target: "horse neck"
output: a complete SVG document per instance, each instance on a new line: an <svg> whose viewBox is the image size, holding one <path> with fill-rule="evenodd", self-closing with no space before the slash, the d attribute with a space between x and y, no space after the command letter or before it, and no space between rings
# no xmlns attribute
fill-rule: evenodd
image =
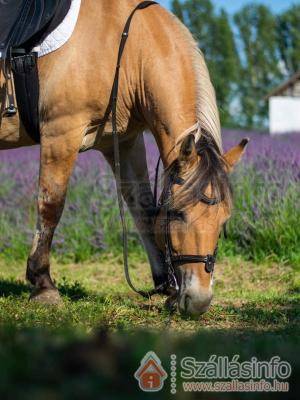
<svg viewBox="0 0 300 400"><path fill-rule="evenodd" d="M177 158L179 154L180 144L183 138L190 133L197 134L200 125L197 118L196 107L196 100L192 92L188 94L190 95L180 101L172 94L168 100L164 99L158 102L158 106L153 109L154 110L150 118L150 129L154 136L159 149L164 166L167 167ZM190 106L186 106L188 103Z"/></svg>
<svg viewBox="0 0 300 400"><path fill-rule="evenodd" d="M143 113L145 117L147 124L152 132L158 145L163 162L166 167L176 159L178 155L180 140L183 136L186 133L199 122L197 116L197 93L196 88L197 83L195 73L191 65L177 61L174 54L175 59L172 68L172 74L169 73L169 67L168 63L161 64L159 68L159 72L150 70L145 78L145 89L143 94L144 102L144 108Z"/></svg>
<svg viewBox="0 0 300 400"><path fill-rule="evenodd" d="M139 81L138 96L140 103L138 109L141 109L147 124L154 135L165 167L169 166L178 156L180 140L184 135L190 132L199 130L200 126L209 132L215 132L214 137L218 135L218 116L214 92L203 56L197 49L193 38L183 26L168 13L158 8L153 7L147 14L140 14L141 19L144 15L143 28L139 33L147 45L141 47L139 60L144 60L140 67L142 79Z"/></svg>

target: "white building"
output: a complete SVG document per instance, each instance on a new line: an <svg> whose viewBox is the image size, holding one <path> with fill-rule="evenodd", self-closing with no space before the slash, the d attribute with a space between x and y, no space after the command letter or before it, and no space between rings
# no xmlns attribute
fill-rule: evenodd
<svg viewBox="0 0 300 400"><path fill-rule="evenodd" d="M286 133L296 132L300 133L300 71L287 81L271 92L267 97L269 101L269 114L270 134L272 135Z"/></svg>

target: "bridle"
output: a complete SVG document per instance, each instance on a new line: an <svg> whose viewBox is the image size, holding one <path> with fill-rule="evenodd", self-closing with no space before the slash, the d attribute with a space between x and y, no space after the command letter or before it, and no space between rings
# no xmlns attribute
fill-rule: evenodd
<svg viewBox="0 0 300 400"><path fill-rule="evenodd" d="M157 195L160 158L157 164L156 171L154 196L157 212L156 217L163 206L165 207L167 216L164 228L165 246L165 263L168 268L168 280L159 285L152 290L144 291L136 289L131 280L129 272L128 261L128 251L127 228L121 188L121 174L119 144L117 125L117 104L119 84L119 76L122 57L129 35L131 22L136 11L145 9L152 5L157 5L156 1L143 1L134 8L127 20L121 37L117 59L115 74L112 88L110 101L106 113L106 117L112 114L112 125L114 156L114 170L116 183L118 202L123 231L123 251L124 271L127 283L132 290L143 297L148 298L155 294L167 294L169 287L178 291L178 285L176 277L176 268L181 265L187 263L200 263L205 265L205 270L209 273L213 273L217 252L217 247L213 255L209 254L205 256L193 255L174 255L171 241L170 230L170 226L172 219L172 211L169 207L168 200L172 193L172 186L179 182L179 178L169 180L166 191L164 191L160 202L157 204ZM211 199L202 194L199 200L210 206L220 203L215 199Z"/></svg>
<svg viewBox="0 0 300 400"><path fill-rule="evenodd" d="M177 292L179 288L177 280L177 276L176 272L177 268L185 264L204 264L205 270L208 274L213 274L218 251L218 247L216 247L213 254L201 255L195 255L191 254L185 255L175 255L171 239L170 227L172 221L182 219L182 213L174 210L170 207L172 195L172 188L175 184L180 186L184 184L184 180L178 176L177 172L169 174L167 184L161 195L159 202L157 202L159 168L161 159L160 156L156 168L155 177L154 194L155 202L157 205L157 217L162 209L164 209L166 217L163 224L164 236L165 262L168 269L168 287L175 288ZM210 198L201 193L198 197L198 200L208 206L218 205L221 201L215 198ZM226 228L225 226L224 231L226 236Z"/></svg>

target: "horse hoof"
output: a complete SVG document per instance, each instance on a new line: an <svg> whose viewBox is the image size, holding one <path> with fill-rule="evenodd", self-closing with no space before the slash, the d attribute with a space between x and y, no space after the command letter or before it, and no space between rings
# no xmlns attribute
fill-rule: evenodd
<svg viewBox="0 0 300 400"><path fill-rule="evenodd" d="M34 289L30 296L29 300L43 304L56 305L62 304L62 300L57 289Z"/></svg>
<svg viewBox="0 0 300 400"><path fill-rule="evenodd" d="M177 307L177 295L172 295L174 296L169 296L165 302L165 307L170 313L174 313L176 311Z"/></svg>

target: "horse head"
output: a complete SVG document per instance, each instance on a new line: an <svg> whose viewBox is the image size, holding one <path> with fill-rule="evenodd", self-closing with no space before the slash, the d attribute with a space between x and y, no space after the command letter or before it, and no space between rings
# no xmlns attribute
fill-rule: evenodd
<svg viewBox="0 0 300 400"><path fill-rule="evenodd" d="M160 207L156 222L156 242L165 255L165 260L169 273L169 281L176 290L172 300L177 300L180 312L197 316L208 310L212 299L213 291L213 275L219 237L224 226L231 214L232 196L228 175L240 159L248 143L248 139L243 139L241 143L222 155L213 139L207 134L203 134L199 141L195 144L194 135L189 135L183 140L178 158L172 163L166 172L165 187L161 196Z"/></svg>

